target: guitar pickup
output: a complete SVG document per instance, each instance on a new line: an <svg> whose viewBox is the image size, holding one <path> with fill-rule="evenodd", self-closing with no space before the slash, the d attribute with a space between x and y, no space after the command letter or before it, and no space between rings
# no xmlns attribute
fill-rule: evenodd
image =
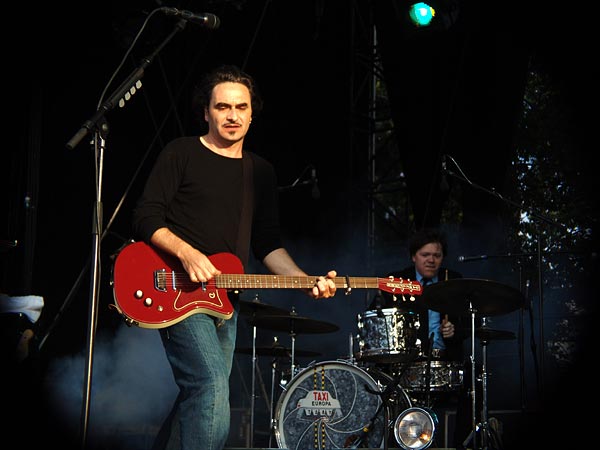
<svg viewBox="0 0 600 450"><path fill-rule="evenodd" d="M154 285L156 290L163 292L167 292L168 279L166 270L164 269L154 270ZM176 277L172 276L172 287L175 291L175 278Z"/></svg>

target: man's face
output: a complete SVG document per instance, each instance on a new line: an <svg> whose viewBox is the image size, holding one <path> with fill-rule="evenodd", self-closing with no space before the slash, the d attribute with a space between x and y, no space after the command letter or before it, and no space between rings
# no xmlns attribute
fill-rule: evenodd
<svg viewBox="0 0 600 450"><path fill-rule="evenodd" d="M419 272L423 277L430 278L434 277L437 273L441 265L443 258L442 246L438 243L429 243L419 249L412 258L417 272Z"/></svg>
<svg viewBox="0 0 600 450"><path fill-rule="evenodd" d="M245 85L238 83L227 82L216 85L213 89L212 96L208 107L205 111L205 119L209 126L209 134L218 140L233 143L242 140L247 133L250 125L252 116L251 97L248 89Z"/></svg>

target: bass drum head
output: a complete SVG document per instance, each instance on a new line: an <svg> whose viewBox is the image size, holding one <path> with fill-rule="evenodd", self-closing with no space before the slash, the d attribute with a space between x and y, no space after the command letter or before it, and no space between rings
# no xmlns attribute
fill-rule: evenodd
<svg viewBox="0 0 600 450"><path fill-rule="evenodd" d="M286 390L279 399L275 414L275 436L279 447L292 450L348 448L360 441L358 448L381 448L385 429L381 395L382 386L363 370L349 363L338 361L328 361L309 366L294 377L289 383ZM362 432L365 427L370 428L367 433Z"/></svg>

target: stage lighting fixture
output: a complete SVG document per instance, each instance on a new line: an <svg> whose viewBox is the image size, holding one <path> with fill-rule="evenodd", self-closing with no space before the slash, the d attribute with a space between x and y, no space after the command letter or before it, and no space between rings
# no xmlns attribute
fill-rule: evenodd
<svg viewBox="0 0 600 450"><path fill-rule="evenodd" d="M417 2L419 3L412 4L409 9L409 15L414 25L418 27L422 27L429 26L435 16L435 9L427 3L421 2Z"/></svg>
<svg viewBox="0 0 600 450"><path fill-rule="evenodd" d="M409 450L420 450L427 449L433 442L438 421L437 417L434 413L419 407L411 407L402 412L395 420L393 428L396 440L402 449Z"/></svg>

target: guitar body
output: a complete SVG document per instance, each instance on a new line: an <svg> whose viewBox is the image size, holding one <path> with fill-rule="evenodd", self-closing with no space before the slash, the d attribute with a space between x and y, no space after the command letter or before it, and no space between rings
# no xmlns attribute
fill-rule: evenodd
<svg viewBox="0 0 600 450"><path fill-rule="evenodd" d="M115 307L129 325L134 325L145 328L162 328L176 323L193 314L204 313L223 319L230 319L234 311L227 292L266 288L309 290L315 286L319 277L309 276L266 275L262 274L248 275L243 274L243 265L237 256L229 253L220 253L209 256L210 261L222 273L205 283L193 283L177 258L143 242L134 242L127 245L117 254L113 267L112 282ZM345 276L332 279L337 289L345 289L347 295L354 289L378 289L400 296L406 301L405 294L410 296L409 302L415 302L415 295L421 295L422 288L419 282L395 278L355 277Z"/></svg>
<svg viewBox="0 0 600 450"><path fill-rule="evenodd" d="M234 311L228 298L226 289L219 289L212 283L192 283L180 262L177 258L142 242L134 242L126 246L118 253L113 268L113 294L118 311L124 316L127 323L146 328L161 328L174 324L195 313L206 313L224 319L230 319ZM243 273L242 263L234 254L220 253L209 257L212 263L224 273Z"/></svg>

